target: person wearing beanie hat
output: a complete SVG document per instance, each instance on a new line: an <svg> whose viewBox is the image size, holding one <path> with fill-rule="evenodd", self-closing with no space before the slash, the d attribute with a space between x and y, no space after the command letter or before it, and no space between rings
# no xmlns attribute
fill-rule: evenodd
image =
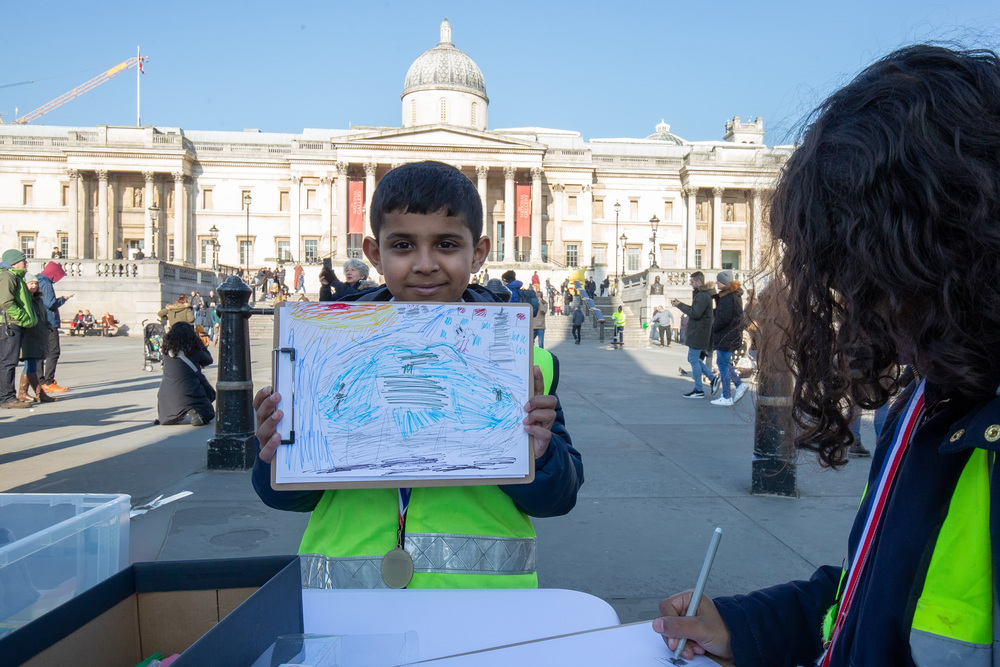
<svg viewBox="0 0 1000 667"><path fill-rule="evenodd" d="M38 279L34 274L26 273L23 278L25 284L31 297L29 307L33 309L37 320L34 326L23 329L23 333L20 356L24 363L18 387L17 398L18 402L30 402L28 392L29 386L34 393L35 400L44 403L56 400L46 394L39 382L38 369L40 363L45 356L47 344L47 333L49 326L45 316L42 295L38 287Z"/></svg>
<svg viewBox="0 0 1000 667"><path fill-rule="evenodd" d="M729 269L724 269L717 274L717 289L721 289L726 286L730 284L735 279L734 272Z"/></svg>
<svg viewBox="0 0 1000 667"><path fill-rule="evenodd" d="M57 384L55 377L56 368L61 352L59 333L61 322L59 310L73 295L57 297L53 285L67 275L59 263L50 260L38 275L39 291L41 292L44 311L48 325L45 331L46 339L46 351L43 359L39 365L38 374L42 389L49 394L62 393L68 389Z"/></svg>
<svg viewBox="0 0 1000 667"><path fill-rule="evenodd" d="M31 297L23 280L26 269L26 258L24 253L15 249L9 249L0 254L0 326L0 408L30 408L31 402L17 400L14 380L19 359L24 330L35 325L37 318L31 303Z"/></svg>
<svg viewBox="0 0 1000 667"><path fill-rule="evenodd" d="M492 278L487 281L485 285L486 289L493 293L503 301L508 302L511 297L511 291L500 279Z"/></svg>

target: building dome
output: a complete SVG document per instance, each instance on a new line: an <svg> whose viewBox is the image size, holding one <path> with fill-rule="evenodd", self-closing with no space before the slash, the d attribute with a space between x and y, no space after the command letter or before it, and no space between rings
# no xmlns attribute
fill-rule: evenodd
<svg viewBox="0 0 1000 667"><path fill-rule="evenodd" d="M476 63L466 54L451 43L451 27L446 18L442 23L440 41L437 46L421 54L412 64L407 73L404 84L403 97L415 91L430 90L453 90L471 93L481 97L488 103L483 75Z"/></svg>
<svg viewBox="0 0 1000 667"><path fill-rule="evenodd" d="M677 136L670 133L670 125L665 123L662 119L660 123L656 125L656 132L645 138L648 140L656 140L678 145L684 145L684 140Z"/></svg>

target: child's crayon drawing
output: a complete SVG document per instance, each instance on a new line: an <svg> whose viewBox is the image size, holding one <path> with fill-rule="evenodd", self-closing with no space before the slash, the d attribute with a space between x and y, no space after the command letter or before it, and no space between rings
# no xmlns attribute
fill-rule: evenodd
<svg viewBox="0 0 1000 667"><path fill-rule="evenodd" d="M285 415L278 429L284 436L294 424L294 444L280 446L276 463L276 483L350 481L361 479L463 477L519 477L529 473L528 440L522 424L529 395L530 369L530 319L517 317L524 309L503 305L339 303L297 303L279 309L279 348L295 348L295 361L279 354L279 386Z"/></svg>

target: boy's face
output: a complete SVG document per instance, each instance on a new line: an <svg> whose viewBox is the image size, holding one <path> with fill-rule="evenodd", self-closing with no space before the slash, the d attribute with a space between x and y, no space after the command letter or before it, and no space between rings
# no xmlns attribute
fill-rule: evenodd
<svg viewBox="0 0 1000 667"><path fill-rule="evenodd" d="M459 302L472 274L479 270L487 258L490 248L488 236L474 241L470 231L461 218L445 216L444 211L427 214L405 213L386 213L378 241L368 236L363 243L365 254L385 280L386 286L395 298L402 301L428 301Z"/></svg>

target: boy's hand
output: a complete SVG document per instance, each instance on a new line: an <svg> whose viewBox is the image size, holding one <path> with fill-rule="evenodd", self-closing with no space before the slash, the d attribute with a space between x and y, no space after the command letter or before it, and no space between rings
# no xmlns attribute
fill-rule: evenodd
<svg viewBox="0 0 1000 667"><path fill-rule="evenodd" d="M536 365L533 369L534 385L534 395L525 406L527 414L523 421L526 431L534 437L534 454L536 459L540 458L547 450L551 437L551 428L555 421L557 400L555 396L544 394L544 383L540 367Z"/></svg>
<svg viewBox="0 0 1000 667"><path fill-rule="evenodd" d="M272 393L272 388L268 386L261 389L255 396L253 400L253 406L256 417L257 429L255 434L261 446L259 456L262 461L268 464L272 463L281 440L281 436L276 431L277 425L283 416L283 412L275 408L281 399L280 393Z"/></svg>

